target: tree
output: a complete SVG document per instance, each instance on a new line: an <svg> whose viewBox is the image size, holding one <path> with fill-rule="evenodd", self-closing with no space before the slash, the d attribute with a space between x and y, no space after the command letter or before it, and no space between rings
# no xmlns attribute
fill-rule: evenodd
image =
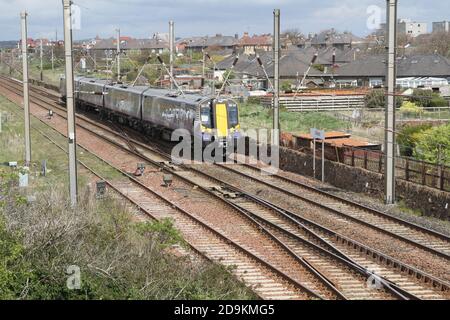
<svg viewBox="0 0 450 320"><path fill-rule="evenodd" d="M288 29L284 31L281 35L281 37L289 40L294 46L297 45L301 44L304 38L304 36L299 29L295 28L291 28L293 29Z"/></svg>
<svg viewBox="0 0 450 320"><path fill-rule="evenodd" d="M448 58L450 57L450 32L434 32L427 35L422 35L419 40L416 41L417 51L419 53L428 54L437 53L444 56Z"/></svg>

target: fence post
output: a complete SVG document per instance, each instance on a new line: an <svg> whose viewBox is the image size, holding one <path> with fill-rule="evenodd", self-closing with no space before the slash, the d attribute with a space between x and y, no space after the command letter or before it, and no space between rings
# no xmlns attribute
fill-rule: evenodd
<svg viewBox="0 0 450 320"><path fill-rule="evenodd" d="M405 168L405 180L408 181L409 181L409 161L410 160L406 159Z"/></svg>
<svg viewBox="0 0 450 320"><path fill-rule="evenodd" d="M442 164L438 167L439 173L439 188L440 190L444 190L444 169Z"/></svg>
<svg viewBox="0 0 450 320"><path fill-rule="evenodd" d="M368 151L366 150L364 150L364 169L368 170L367 169L368 165Z"/></svg>
<svg viewBox="0 0 450 320"><path fill-rule="evenodd" d="M422 185L426 185L426 169L425 162L422 161Z"/></svg>
<svg viewBox="0 0 450 320"><path fill-rule="evenodd" d="M383 166L382 168L383 162L383 157L382 153L378 153L379 157L379 166L378 170L379 168L378 172L381 173L382 173Z"/></svg>

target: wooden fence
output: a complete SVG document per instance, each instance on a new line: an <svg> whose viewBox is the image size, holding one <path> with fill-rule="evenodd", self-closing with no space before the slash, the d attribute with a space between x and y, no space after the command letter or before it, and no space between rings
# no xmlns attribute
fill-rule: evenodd
<svg viewBox="0 0 450 320"><path fill-rule="evenodd" d="M439 165L404 157L396 157L395 165L397 178L445 191L450 191L450 166ZM383 173L385 161L384 153L377 151L373 151L354 148L346 147L341 162L351 166L363 168L374 172Z"/></svg>
<svg viewBox="0 0 450 320"><path fill-rule="evenodd" d="M352 110L356 108L360 109L364 107L364 95L301 95L295 97L291 96L280 96L280 101L279 99L280 106L285 107L287 110L300 112L307 111L315 111ZM262 106L271 107L273 103L273 99L272 96L265 96L261 98Z"/></svg>

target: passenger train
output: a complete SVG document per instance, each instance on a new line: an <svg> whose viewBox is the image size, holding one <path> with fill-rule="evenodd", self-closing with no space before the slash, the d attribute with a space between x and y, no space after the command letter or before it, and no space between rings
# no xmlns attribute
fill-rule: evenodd
<svg viewBox="0 0 450 320"><path fill-rule="evenodd" d="M159 137L170 141L171 133L177 129L185 129L193 136L201 135L204 146L212 142L218 143L220 147L226 148L232 140L240 137L239 113L237 104L232 99L224 99L194 94L179 94L169 90L142 86L129 86L118 83L113 83L109 80L98 79L90 77L75 77L74 88L74 96L77 106L94 109L111 119L119 121L154 137ZM66 97L66 87L65 78L60 79L60 91L63 102Z"/></svg>

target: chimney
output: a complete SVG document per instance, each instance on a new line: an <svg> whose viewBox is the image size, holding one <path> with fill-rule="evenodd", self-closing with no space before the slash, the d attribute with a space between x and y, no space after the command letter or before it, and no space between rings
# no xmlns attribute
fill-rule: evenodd
<svg viewBox="0 0 450 320"><path fill-rule="evenodd" d="M239 39L239 36L237 32L235 35L235 38L236 40Z"/></svg>

